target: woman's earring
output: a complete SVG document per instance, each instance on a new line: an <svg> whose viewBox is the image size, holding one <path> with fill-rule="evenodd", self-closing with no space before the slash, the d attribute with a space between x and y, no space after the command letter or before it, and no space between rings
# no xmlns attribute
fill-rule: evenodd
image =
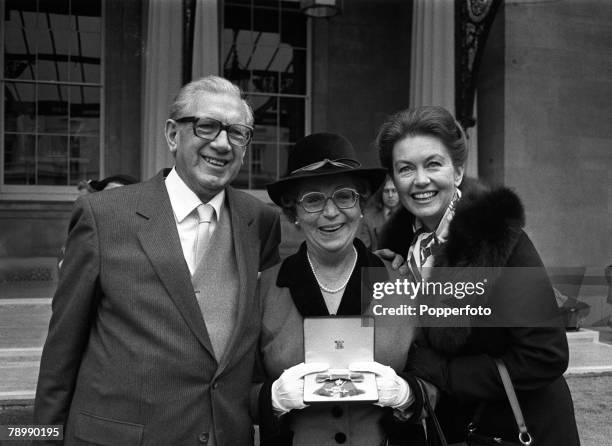
<svg viewBox="0 0 612 446"><path fill-rule="evenodd" d="M299 221L295 220L294 223L295 225L299 225Z"/></svg>
<svg viewBox="0 0 612 446"><path fill-rule="evenodd" d="M360 214L360 218L363 218L365 216L362 214Z"/></svg>

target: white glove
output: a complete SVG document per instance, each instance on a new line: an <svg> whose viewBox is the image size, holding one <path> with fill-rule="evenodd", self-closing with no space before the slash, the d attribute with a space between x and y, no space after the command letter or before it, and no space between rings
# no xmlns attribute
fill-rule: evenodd
<svg viewBox="0 0 612 446"><path fill-rule="evenodd" d="M399 377L391 367L375 362L357 362L349 364L349 370L357 372L371 372L376 374L376 381L379 399L376 405L383 407L401 408L403 409L410 404L412 395L409 385L403 378Z"/></svg>
<svg viewBox="0 0 612 446"><path fill-rule="evenodd" d="M301 363L284 371L277 380L273 382L271 390L272 400L272 405L275 411L281 414L286 413L294 409L302 409L308 406L303 402L304 376L313 373L321 372L329 369L329 365L325 363Z"/></svg>

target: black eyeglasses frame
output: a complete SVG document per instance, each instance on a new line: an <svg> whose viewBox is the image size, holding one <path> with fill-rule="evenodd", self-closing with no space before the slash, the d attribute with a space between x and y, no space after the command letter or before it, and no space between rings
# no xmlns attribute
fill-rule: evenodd
<svg viewBox="0 0 612 446"><path fill-rule="evenodd" d="M192 123L192 129L195 136L208 141L212 141L216 139L222 131L226 131L230 144L242 147L246 147L252 142L254 127L243 124L226 124L216 119L208 117L186 116L180 118L174 119L175 122L180 123ZM206 137L202 136L197 133L197 123L201 120L206 120L214 122L219 125L219 129L214 137ZM236 142L233 138L233 134L229 131L233 127L238 127L247 128L249 131L248 139L246 143Z"/></svg>

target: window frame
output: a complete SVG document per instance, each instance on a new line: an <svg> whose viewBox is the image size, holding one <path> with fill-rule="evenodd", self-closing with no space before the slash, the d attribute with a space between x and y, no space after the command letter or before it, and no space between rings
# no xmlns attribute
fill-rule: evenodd
<svg viewBox="0 0 612 446"><path fill-rule="evenodd" d="M69 88L74 86L97 87L100 92L99 144L98 150L100 178L104 178L105 174L105 103L105 49L105 37L106 33L105 24L106 0L100 0L101 4L100 31L100 78L99 83L91 83L59 81L22 80L5 78L4 71L5 31L0 32L0 46L3 50L3 55L0 59L0 175L0 201L74 201L79 194L75 185L58 186L54 185L22 185L4 184L5 172L5 85L10 82L27 83L34 85L60 85ZM0 0L0 24L5 22L6 0Z"/></svg>
<svg viewBox="0 0 612 446"><path fill-rule="evenodd" d="M304 136L311 134L312 118L312 77L313 55L313 26L311 17L306 17L306 77L305 94L303 95L262 92L253 92L243 91L246 97L259 96L266 97L273 96L280 99L287 98L296 98L304 100ZM220 21L219 36L219 43L220 47L219 56L219 73L223 73L224 67L223 59L224 55L223 34L225 29L225 20L224 15ZM243 191L247 192L260 200L264 202L272 203L265 188L246 188L238 187ZM257 140L255 135L247 150L246 157L249 164L249 177L251 176L252 170L252 148L253 144L263 143L267 142ZM279 161L280 157L276 156L276 167L279 178L284 174L286 166L280 166ZM284 147L288 148L292 144L281 144L278 138L279 132L277 131L277 138L275 142L280 151ZM224 12L225 4L225 0L220 1L220 10ZM257 122L253 125L257 126Z"/></svg>

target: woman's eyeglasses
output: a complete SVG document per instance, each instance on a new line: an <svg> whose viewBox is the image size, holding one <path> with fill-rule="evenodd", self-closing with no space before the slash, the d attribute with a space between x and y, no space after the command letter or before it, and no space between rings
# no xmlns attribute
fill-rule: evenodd
<svg viewBox="0 0 612 446"><path fill-rule="evenodd" d="M353 189L349 188L337 189L330 197L320 192L309 192L303 195L297 202L305 211L310 213L321 212L325 207L328 199L331 199L337 208L342 209L347 209L355 206L360 194Z"/></svg>
<svg viewBox="0 0 612 446"><path fill-rule="evenodd" d="M253 136L253 128L249 126L240 124L225 124L213 118L203 117L188 116L174 120L179 123L192 122L194 135L204 140L212 141L217 138L221 131L225 130L230 144L242 147L248 146Z"/></svg>

